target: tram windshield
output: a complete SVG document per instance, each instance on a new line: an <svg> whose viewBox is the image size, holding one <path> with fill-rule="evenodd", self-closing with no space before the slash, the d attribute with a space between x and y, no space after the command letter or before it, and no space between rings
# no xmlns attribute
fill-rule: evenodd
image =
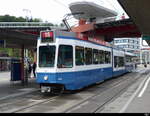
<svg viewBox="0 0 150 116"><path fill-rule="evenodd" d="M39 49L39 67L54 67L55 58L55 54L56 48L55 46L40 46Z"/></svg>

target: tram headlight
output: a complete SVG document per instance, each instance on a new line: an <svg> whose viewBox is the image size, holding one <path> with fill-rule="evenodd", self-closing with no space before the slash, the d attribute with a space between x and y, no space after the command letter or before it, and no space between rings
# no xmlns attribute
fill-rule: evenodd
<svg viewBox="0 0 150 116"><path fill-rule="evenodd" d="M48 80L48 76L44 76L44 79L45 81Z"/></svg>

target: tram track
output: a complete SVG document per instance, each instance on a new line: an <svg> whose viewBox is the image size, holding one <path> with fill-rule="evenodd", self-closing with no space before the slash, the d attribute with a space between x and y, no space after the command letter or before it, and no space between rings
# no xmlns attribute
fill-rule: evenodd
<svg viewBox="0 0 150 116"><path fill-rule="evenodd" d="M125 90L134 82L138 80L140 76L141 78L142 74L140 75L135 77L131 80L130 78L126 79L124 79L118 82L116 86L101 93L99 93L90 97L91 98L86 99L80 103L66 110L65 113L85 113L87 112L90 113L88 112L92 113L96 113L108 103L114 99L114 98L120 94ZM96 98L98 95L99 97L97 98L100 98L100 97L104 99L102 100L98 100L100 101L104 101L100 103L99 104L95 102L96 106L95 104L96 107L94 108L90 107L92 108L88 108L90 104L91 106L92 105L93 101L98 101L92 98ZM113 89L118 88L119 85L123 86L125 87L123 87L117 91L115 92L116 91L111 92ZM109 95L111 95L110 97L106 97ZM130 82L129 84L128 82L129 80ZM111 93L111 94L108 93L112 92ZM122 82L124 83L119 83ZM91 103L90 102L88 101L91 101ZM150 74L149 72L148 74ZM124 82L125 80L126 82ZM85 107L84 105L85 103Z"/></svg>
<svg viewBox="0 0 150 116"><path fill-rule="evenodd" d="M35 92L31 94L33 95L26 94L28 95L20 96L14 99L14 97L12 102L12 99L8 99L2 102L0 101L1 102L0 107L0 112L3 113L11 113L9 112L14 113L20 110L21 110L31 107L32 107L39 104L46 102L46 101L54 98L58 96L53 95L51 96L45 96L40 94L40 92L36 92L38 91Z"/></svg>
<svg viewBox="0 0 150 116"><path fill-rule="evenodd" d="M23 104L22 100L23 101L27 101L25 102L32 101L30 102L35 101L35 103L32 103L29 105L17 108L18 109L13 109L10 111L11 110L7 111L3 111L5 112L9 112L16 113L22 111L26 109L29 109L35 106L42 104L46 102L48 102L59 97L59 96L50 97L50 98L43 100L39 100L39 101L33 98L38 96L40 95L36 95L34 96L28 97L24 99L20 99L19 101L19 99L16 101L2 105L1 103L0 107L0 111L2 106L3 108L8 106L9 104L9 108L11 104L12 106L12 103L14 107L18 107L14 105L17 104ZM38 99L44 98L40 96ZM121 80L117 83L121 83L119 82L123 80ZM36 93L39 94L41 93Z"/></svg>
<svg viewBox="0 0 150 116"><path fill-rule="evenodd" d="M72 106L67 108L62 112L66 113L73 112L77 112L73 109L75 109L83 104L84 104L90 101L91 99L94 100L94 98L98 97L102 95L106 97L106 99L102 99L103 102L99 103L101 104L96 104L96 108L95 108L90 112L96 112L100 109L106 104L112 100L119 94L129 86L135 81L139 79L143 74L143 73L139 75L138 73L129 73L121 77L114 78L97 85L91 86L93 87L88 87L80 91L78 91L74 94L81 94L81 95L87 92L92 92L94 95L87 97L87 99L84 99L79 102L79 103L71 105ZM42 94L41 95L38 91L36 94L36 91L34 95L27 95L22 99L17 99L16 97L16 102L14 99L13 102L7 103L7 99L6 102L4 100L3 103L4 104L0 104L0 112L8 113L6 112L17 113L26 111L29 109L31 109L35 107L40 108L40 106L44 104L45 103L51 103L51 101L56 101L60 99L58 98L64 97L64 99L68 99L66 97L70 98L68 97L70 96L65 94L59 95L46 96ZM111 96L107 98L106 96L108 96L107 94L111 92L112 90L112 94ZM124 87L123 87L118 90L117 87L118 89L120 85L122 86L124 85ZM130 76L133 76L134 74L134 78L131 79ZM114 93L113 90L116 89L116 90ZM123 83L127 83L128 84L121 84ZM146 75L148 73L147 71ZM128 83L129 81L131 83ZM102 98L104 98L103 96Z"/></svg>
<svg viewBox="0 0 150 116"><path fill-rule="evenodd" d="M127 80L127 75L125 75L124 76L121 80L120 77L116 78L113 79L115 80L106 81L108 84L110 81L114 81L111 85L110 83L108 87L107 85L107 89L108 89L114 86L114 83L116 86L116 84L120 84L121 81L123 81ZM97 95L94 95L92 96L91 97L84 100L78 104L77 104L70 108L64 111L65 114L68 110L69 110L87 101L91 98L92 98ZM118 79L120 80L116 83L116 79ZM91 86L89 89L93 89ZM47 102L51 101L49 100L47 101L45 102ZM99 92L96 94L99 95ZM103 83L101 84L105 84L107 83ZM81 91L83 90L80 91L83 92L85 90ZM131 74L128 75L129 77L130 75ZM98 86L99 86L99 85L98 84ZM88 91L88 90L87 89L87 91ZM60 97L61 97L61 96L60 95ZM31 108L31 107L30 106L30 108ZM20 110L20 112L21 112L21 111Z"/></svg>

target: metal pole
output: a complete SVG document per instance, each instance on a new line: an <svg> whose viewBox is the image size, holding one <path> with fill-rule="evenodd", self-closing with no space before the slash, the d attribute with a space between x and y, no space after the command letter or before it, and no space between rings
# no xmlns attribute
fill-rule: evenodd
<svg viewBox="0 0 150 116"><path fill-rule="evenodd" d="M24 45L22 45L21 52L21 80L23 86L24 84Z"/></svg>
<svg viewBox="0 0 150 116"><path fill-rule="evenodd" d="M28 84L28 74L29 76L28 71L29 66L26 66L25 71L25 76L24 74L25 79L24 77L25 81L25 84ZM25 51L25 57L28 58L28 52L26 48ZM25 65L28 65L27 60L26 62L27 64ZM27 67L28 67L28 68L27 69Z"/></svg>

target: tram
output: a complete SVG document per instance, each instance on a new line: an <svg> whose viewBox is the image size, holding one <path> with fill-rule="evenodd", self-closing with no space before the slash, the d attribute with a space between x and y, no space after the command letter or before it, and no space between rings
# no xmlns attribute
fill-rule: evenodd
<svg viewBox="0 0 150 116"><path fill-rule="evenodd" d="M79 39L76 34L77 33L57 30L53 30L49 31L42 31L39 38L38 37L37 50L37 76L36 80L38 84L39 83L41 88L41 92L51 92L67 90L77 90L83 88L92 84L101 82L107 79L108 79L130 72L126 65L130 66L126 63L126 56L130 56L130 60L128 60L128 63L131 62L131 57L132 59L133 55L122 50L121 50L107 46L102 45L97 43L94 43L84 39Z"/></svg>

